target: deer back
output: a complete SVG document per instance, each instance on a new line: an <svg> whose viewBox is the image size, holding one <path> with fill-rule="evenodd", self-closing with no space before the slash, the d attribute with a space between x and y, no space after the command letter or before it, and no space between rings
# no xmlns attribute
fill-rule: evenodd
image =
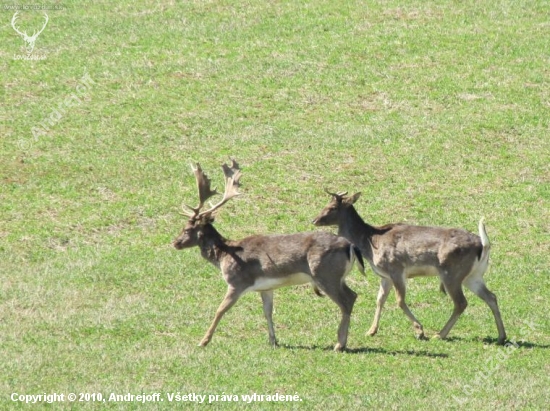
<svg viewBox="0 0 550 411"><path fill-rule="evenodd" d="M405 225L406 224L393 225L388 231L372 237L373 263L377 266L388 269L396 264L407 267L414 267L439 266L444 267L462 263L466 261L472 262L480 258L483 247L479 236L462 229Z"/></svg>
<svg viewBox="0 0 550 411"><path fill-rule="evenodd" d="M235 252L227 252L222 259L221 266L224 273L240 273L244 272L252 277L268 277L273 278L282 277L295 273L302 273L311 274L311 268L315 267L329 259L340 259L345 260L349 255L350 243L345 239L326 232L308 232L286 235L254 235L241 240L228 242L228 246Z"/></svg>

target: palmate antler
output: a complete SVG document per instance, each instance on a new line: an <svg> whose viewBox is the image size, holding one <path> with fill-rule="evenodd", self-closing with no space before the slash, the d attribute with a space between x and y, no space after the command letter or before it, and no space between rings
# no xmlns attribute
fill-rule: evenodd
<svg viewBox="0 0 550 411"><path fill-rule="evenodd" d="M196 182L199 195L199 203L197 207L192 207L186 204L186 207L193 211L193 212L190 216L198 215L200 210L204 205L207 199L217 194L218 194L215 188L211 190L210 186L211 182L207 175L203 172L201 167L199 163L196 163L196 168L194 168L192 164L191 167L195 175Z"/></svg>
<svg viewBox="0 0 550 411"><path fill-rule="evenodd" d="M202 170L198 162L193 170L196 179L199 196L199 205L195 207L184 205L193 211L192 213L185 210L182 211L186 216L197 218L213 212L219 208L232 198L241 194L238 192L239 180L241 176L241 172L238 164L235 160L231 159L231 167L224 163L222 167L225 177L225 188L222 200L211 207L208 210L200 211L208 198L209 198L219 193L215 190L210 188L210 180Z"/></svg>

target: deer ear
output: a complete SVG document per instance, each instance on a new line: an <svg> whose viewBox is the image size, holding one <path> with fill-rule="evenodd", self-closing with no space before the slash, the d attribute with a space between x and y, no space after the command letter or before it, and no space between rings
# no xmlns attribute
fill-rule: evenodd
<svg viewBox="0 0 550 411"><path fill-rule="evenodd" d="M351 196L345 198L344 201L345 204L352 205L358 200L361 194L360 192L357 193Z"/></svg>

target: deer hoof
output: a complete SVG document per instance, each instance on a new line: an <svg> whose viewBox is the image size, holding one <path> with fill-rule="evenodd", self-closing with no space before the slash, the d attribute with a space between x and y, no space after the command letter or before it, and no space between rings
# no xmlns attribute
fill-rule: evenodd
<svg viewBox="0 0 550 411"><path fill-rule="evenodd" d="M339 343L337 343L334 348L334 351L337 352L341 352L345 351L345 346L343 346Z"/></svg>

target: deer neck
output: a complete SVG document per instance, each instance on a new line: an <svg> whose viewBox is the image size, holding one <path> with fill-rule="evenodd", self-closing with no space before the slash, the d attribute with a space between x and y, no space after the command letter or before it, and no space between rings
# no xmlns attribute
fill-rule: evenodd
<svg viewBox="0 0 550 411"><path fill-rule="evenodd" d="M346 238L351 242L360 248L367 258L372 257L372 238L375 233L375 229L363 220L352 205L347 210L342 217L338 226L338 235Z"/></svg>
<svg viewBox="0 0 550 411"><path fill-rule="evenodd" d="M199 241L199 247L201 251L201 255L207 260L214 265L219 268L221 259L227 247L227 241L214 227L210 225L205 231L203 237Z"/></svg>

